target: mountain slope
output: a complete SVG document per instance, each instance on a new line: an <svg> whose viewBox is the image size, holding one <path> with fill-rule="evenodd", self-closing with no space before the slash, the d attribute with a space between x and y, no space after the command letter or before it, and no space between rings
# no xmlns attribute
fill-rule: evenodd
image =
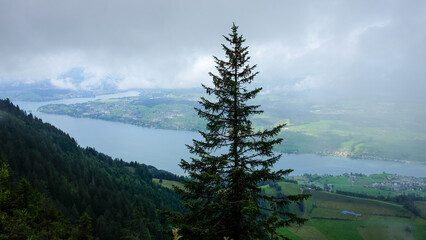
<svg viewBox="0 0 426 240"><path fill-rule="evenodd" d="M165 209L182 210L178 196L172 191L152 183L152 176L147 166L136 163L127 163L121 160L115 160L91 148L84 149L78 146L75 140L65 133L51 125L35 117L26 114L8 100L0 100L0 153L10 164L12 182L17 182L20 178L25 177L39 191L52 199L65 215L75 222L83 212L88 212L93 220L92 224L95 237L102 239L118 239L122 237L138 236L144 239L168 239L167 234L162 232L162 228L166 226L165 219L157 213L156 209ZM141 223L135 226L135 220Z"/></svg>

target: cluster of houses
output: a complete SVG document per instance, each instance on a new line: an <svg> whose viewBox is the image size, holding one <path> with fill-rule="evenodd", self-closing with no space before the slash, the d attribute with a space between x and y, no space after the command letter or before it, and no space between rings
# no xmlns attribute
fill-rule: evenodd
<svg viewBox="0 0 426 240"><path fill-rule="evenodd" d="M368 187L375 188L383 190L387 190L396 192L409 191L420 191L426 193L426 178L420 178L412 177L400 176L396 176L392 178L388 178L388 181L384 182L375 182L370 185L364 185L364 187Z"/></svg>
<svg viewBox="0 0 426 240"><path fill-rule="evenodd" d="M304 177L305 177L304 181L302 180L304 187L300 189L302 193L308 193L319 189L327 191L335 191L340 189L343 185L348 186L354 186L368 188L372 188L387 191L406 193L412 191L422 196L426 196L426 178L402 176L394 174L387 174L380 176L368 176L361 174L344 174L342 175L348 178L347 185L343 184L327 183L329 182L333 182L333 176L327 175L313 175L305 174Z"/></svg>

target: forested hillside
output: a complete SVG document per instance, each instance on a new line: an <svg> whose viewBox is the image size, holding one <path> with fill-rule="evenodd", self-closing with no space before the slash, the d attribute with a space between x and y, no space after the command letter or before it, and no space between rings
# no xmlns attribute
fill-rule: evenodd
<svg viewBox="0 0 426 240"><path fill-rule="evenodd" d="M16 189L20 180L26 178L34 188L52 201L56 207L76 226L79 218L86 212L92 220L92 232L94 236L103 239L137 238L135 239L168 239L170 234L163 231L167 226L163 217L158 213L156 209L181 211L183 209L179 201L179 197L171 190L160 187L152 182L153 174L157 172L143 164L125 162L121 160L111 158L91 148L84 149L78 146L75 140L65 133L51 125L33 116L22 111L8 100L0 100L0 155L9 163L11 188Z"/></svg>

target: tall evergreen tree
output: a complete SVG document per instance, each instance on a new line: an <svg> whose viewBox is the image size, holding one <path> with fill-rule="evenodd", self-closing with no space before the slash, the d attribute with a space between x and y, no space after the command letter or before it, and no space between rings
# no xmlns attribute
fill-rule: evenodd
<svg viewBox="0 0 426 240"><path fill-rule="evenodd" d="M279 198L262 194L260 183L266 181L277 181L290 173L292 169L272 171L271 167L282 156L273 153L273 146L281 142L282 138L274 138L286 124L279 125L270 130L255 131L249 118L262 112L259 105L251 105L247 103L260 92L261 88L248 89L247 85L253 81L258 72L254 71L256 65L250 67L248 47L242 45L246 40L237 32L238 28L234 23L232 27L232 33L224 37L229 45L221 44L226 55L226 61L214 57L218 74L209 73L213 80L214 87L203 86L207 93L213 97L201 98L200 103L202 107L196 110L199 116L207 120L206 131L200 131L203 140L193 140L193 145L188 146L190 153L195 155L190 162L181 159L180 165L189 175L189 179L184 182L184 189L175 189L182 195L185 205L189 211L185 214L170 214L171 221L180 229L180 234L186 239L221 239L228 237L235 240L260 239L278 239L276 228L295 223L302 224L305 220L283 210L288 204L306 199L308 195L293 195Z"/></svg>
<svg viewBox="0 0 426 240"><path fill-rule="evenodd" d="M77 239L80 240L89 240L93 239L92 230L92 220L90 216L87 212L84 212L80 217L78 223L78 230Z"/></svg>

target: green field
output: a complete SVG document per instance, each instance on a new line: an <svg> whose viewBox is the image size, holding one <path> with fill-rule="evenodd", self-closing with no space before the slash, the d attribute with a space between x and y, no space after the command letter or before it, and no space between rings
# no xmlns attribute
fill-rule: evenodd
<svg viewBox="0 0 426 240"><path fill-rule="evenodd" d="M293 207L289 209L297 212L309 220L304 226L292 226L286 229L279 229L280 232L293 239L425 239L426 235L426 220L416 216L401 206L396 204L380 201L353 197L320 191L322 192L313 192L311 197L305 201L305 207L303 212ZM298 185L290 183L279 183L283 192L294 193ZM341 214L342 210L345 210L361 214L361 216L357 216L349 214ZM276 193L276 190L270 190L269 186L264 186L266 193ZM426 202L420 202L417 204L426 206Z"/></svg>
<svg viewBox="0 0 426 240"><path fill-rule="evenodd" d="M426 202L420 201L415 202L416 206L421 210L420 218L400 205L383 201L354 197L348 196L322 191L316 191L311 193L311 197L304 201L304 206L302 210L297 204L292 204L288 210L310 220L301 226L294 225L287 228L280 228L278 231L286 236L296 240L301 239L313 239L317 240L326 239L332 240L349 239L360 240L365 239L369 240L384 239L426 239ZM287 182L279 182L276 186L272 187L268 185L261 186L265 194L275 196L279 193L287 195L300 193L301 185ZM173 185L178 186L183 186L178 182L166 180L162 180L161 185L171 189ZM350 214L342 214L343 210L361 214L361 216L357 216ZM159 184L159 179L153 179L153 181ZM276 190L278 185L280 190ZM342 177L341 182L345 181ZM339 178L335 180L338 182Z"/></svg>
<svg viewBox="0 0 426 240"><path fill-rule="evenodd" d="M421 201L417 201L416 200L415 205L419 210L420 208L421 213L421 217L425 219L426 219L426 202Z"/></svg>
<svg viewBox="0 0 426 240"><path fill-rule="evenodd" d="M161 180L157 178L153 178L153 182L158 184L166 188L173 189L173 186L180 187L178 188L183 188L183 184L179 182L175 181L168 180L162 179Z"/></svg>

